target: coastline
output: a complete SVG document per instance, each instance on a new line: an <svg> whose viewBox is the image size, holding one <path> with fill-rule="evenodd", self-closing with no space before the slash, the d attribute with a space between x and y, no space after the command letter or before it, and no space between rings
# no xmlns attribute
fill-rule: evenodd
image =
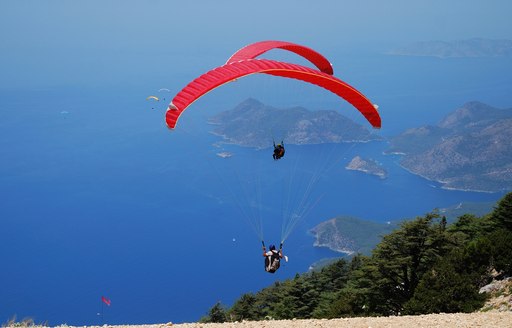
<svg viewBox="0 0 512 328"><path fill-rule="evenodd" d="M493 194L495 193L506 192L506 190L502 191L479 190L475 189L466 189L455 187L445 186L449 183L441 180L437 180L430 178L418 173L416 173L407 168L400 163L397 164L401 167L401 168L409 173L420 177L428 181L433 182L439 184L440 189L457 191L468 192L475 192Z"/></svg>

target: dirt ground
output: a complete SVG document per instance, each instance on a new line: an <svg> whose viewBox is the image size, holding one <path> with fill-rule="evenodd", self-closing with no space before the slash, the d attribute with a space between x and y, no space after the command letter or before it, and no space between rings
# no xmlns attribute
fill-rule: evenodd
<svg viewBox="0 0 512 328"><path fill-rule="evenodd" d="M283 320L261 321L255 322L249 321L219 324L211 323L207 324L193 323L171 324L173 323L141 325L112 326L106 325L101 327L130 328L162 328L166 327L181 328L311 328L309 327L318 328L386 328L390 327L411 328L428 328L432 327L441 328L469 328L477 327L512 328L512 311L501 312L495 311L488 312L479 312L468 314L436 314L413 316L379 317L351 318L344 319L300 320ZM93 328L93 326L89 326L86 328Z"/></svg>

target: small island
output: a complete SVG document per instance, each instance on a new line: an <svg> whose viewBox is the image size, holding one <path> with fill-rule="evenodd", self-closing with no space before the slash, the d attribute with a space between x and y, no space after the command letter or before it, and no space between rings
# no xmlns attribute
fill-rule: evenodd
<svg viewBox="0 0 512 328"><path fill-rule="evenodd" d="M381 164L374 160L370 159L364 159L359 156L355 156L345 168L349 170L361 171L367 174L378 176L379 178L383 179L387 178L388 174L386 170L382 166Z"/></svg>

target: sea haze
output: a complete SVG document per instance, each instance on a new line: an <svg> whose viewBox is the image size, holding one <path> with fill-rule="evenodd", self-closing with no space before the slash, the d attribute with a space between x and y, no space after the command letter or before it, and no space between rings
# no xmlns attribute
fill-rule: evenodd
<svg viewBox="0 0 512 328"><path fill-rule="evenodd" d="M481 193L443 190L437 184L411 174L399 167L397 156L382 155L387 146L385 142L327 145L287 146L285 159L273 162L270 149L258 150L223 144L221 138L211 134L207 119L217 113L231 109L250 96L275 108L299 105L309 109L337 109L341 102L321 88L299 88L300 94L281 92L259 93L248 76L247 81L214 90L190 107L180 120L176 131L168 131L163 120L166 103L151 104L144 99L166 85L149 86L153 81L142 81L143 87L64 88L0 90L0 230L3 234L0 256L5 264L0 272L0 321L5 322L14 315L53 325L65 323L73 325L184 322L196 321L218 301L229 305L243 293L254 292L273 283L306 271L313 262L336 254L313 246L314 239L307 231L321 222L340 215L348 215L379 222L414 217L434 209L464 202L496 201L504 195L499 193ZM376 55L356 58L333 58L332 62L351 63L334 69L337 75L362 91L379 105L384 127L378 132L384 136L395 135L408 128L435 123L459 106L471 100L478 100L500 108L512 107L512 62L498 58L425 58ZM313 185L309 200L319 201L298 225L285 243L285 252L290 259L275 276L264 273L260 241L241 212L241 207L255 209L261 215L266 243L278 243L282 210L291 186L290 174L295 172L306 182L313 173L322 173ZM388 179L383 179L344 168L357 155L383 163L388 172ZM341 103L346 115L360 119L351 107ZM112 306L102 308L101 295L111 298ZM233 153L231 158L219 158L218 152ZM296 206L301 200L291 200L291 207ZM321 169L326 162L330 164L326 170Z"/></svg>

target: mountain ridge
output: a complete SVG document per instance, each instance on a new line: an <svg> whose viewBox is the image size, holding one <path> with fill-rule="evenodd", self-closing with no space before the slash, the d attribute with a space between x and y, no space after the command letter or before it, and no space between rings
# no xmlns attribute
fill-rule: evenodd
<svg viewBox="0 0 512 328"><path fill-rule="evenodd" d="M391 55L408 56L423 56L445 58L483 57L508 57L512 56L512 40L504 39L471 38L471 39L448 41L423 41L417 42L391 50L387 54Z"/></svg>
<svg viewBox="0 0 512 328"><path fill-rule="evenodd" d="M264 104L253 98L249 98L232 109L220 113L209 119L209 123L214 125L213 134L223 137L225 142L247 147L267 148L272 146L269 136L276 136L276 142L283 140L288 144L304 145L309 144L352 142L365 142L382 140L382 137L376 135L363 126L356 123L334 110L327 110L311 111L299 106L283 109L278 109Z"/></svg>
<svg viewBox="0 0 512 328"><path fill-rule="evenodd" d="M402 155L400 165L410 172L431 180L441 183L443 188L488 192L498 192L512 189L512 123L512 109L499 109L477 101L473 101L465 104L443 118L438 124L433 126L429 125L409 129L390 140L390 146L386 151L387 155L393 153Z"/></svg>

